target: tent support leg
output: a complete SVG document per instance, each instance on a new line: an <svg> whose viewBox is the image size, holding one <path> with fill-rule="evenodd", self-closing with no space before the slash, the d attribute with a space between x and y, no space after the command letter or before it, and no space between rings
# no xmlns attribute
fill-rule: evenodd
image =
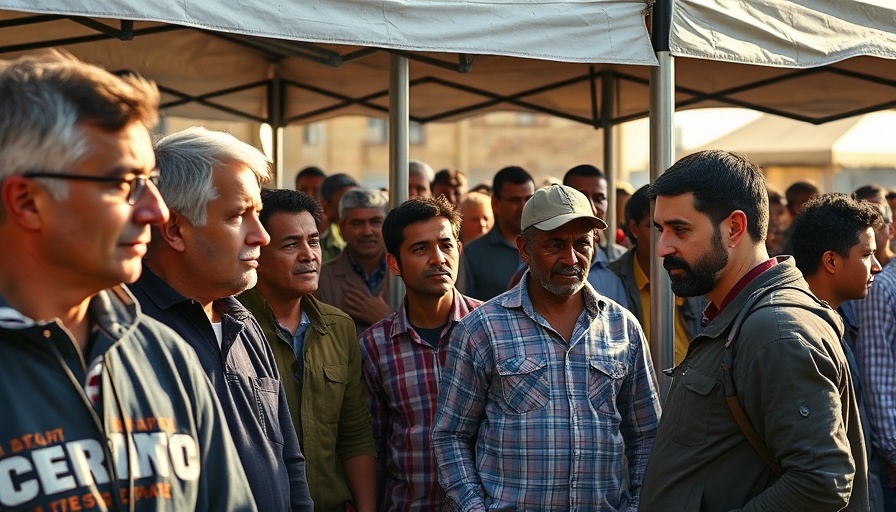
<svg viewBox="0 0 896 512"><path fill-rule="evenodd" d="M279 64L275 63L272 66L272 75L268 90L268 122L271 127L272 133L272 149L273 171L274 175L272 185L276 188L283 188L283 181L284 177L283 164L284 126L283 127L284 93Z"/></svg>
<svg viewBox="0 0 896 512"><path fill-rule="evenodd" d="M408 190L409 130L409 62L407 57L391 53L390 58L389 132L389 152L390 174L389 187L390 209L398 206L407 200ZM390 293L388 299L393 309L398 309L404 296L404 288L403 283L399 277L389 274Z"/></svg>
<svg viewBox="0 0 896 512"><path fill-rule="evenodd" d="M617 216L616 211L616 201L617 159L614 132L614 126L612 122L615 112L614 108L616 85L615 78L611 71L602 71L601 76L601 126L603 134L603 169L606 177L607 189L607 210L605 216L608 227L605 233L608 245L614 243L616 236Z"/></svg>
<svg viewBox="0 0 896 512"><path fill-rule="evenodd" d="M650 183L654 182L673 163L675 146L674 135L675 89L675 63L668 46L669 28L671 21L671 0L658 0L654 7L652 37L659 65L651 70L650 91ZM653 250L650 275L651 289L651 327L649 335L653 361L663 399L671 384L671 379L661 371L674 366L674 301L668 274L663 270L662 261ZM652 232L652 247L657 248L657 231ZM653 203L650 211L653 218Z"/></svg>

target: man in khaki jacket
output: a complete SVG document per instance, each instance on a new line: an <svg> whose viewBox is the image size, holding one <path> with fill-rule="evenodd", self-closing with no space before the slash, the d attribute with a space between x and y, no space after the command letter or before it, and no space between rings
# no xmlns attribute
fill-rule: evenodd
<svg viewBox="0 0 896 512"><path fill-rule="evenodd" d="M263 190L260 221L271 236L271 243L262 248L259 260L257 286L238 297L258 320L271 347L286 390L287 400L307 463L307 479L316 511L375 511L375 453L370 419L361 382L360 350L351 318L341 311L317 300L311 295L317 288L321 262L320 237L317 226L321 211L319 204L306 194L290 190Z"/></svg>

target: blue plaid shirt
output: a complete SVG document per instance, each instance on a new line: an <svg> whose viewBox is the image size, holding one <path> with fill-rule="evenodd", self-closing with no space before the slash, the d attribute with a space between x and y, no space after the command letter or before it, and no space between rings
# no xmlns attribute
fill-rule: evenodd
<svg viewBox="0 0 896 512"><path fill-rule="evenodd" d="M855 354L860 368L864 398L870 421L870 428L873 445L885 458L890 465L896 466L896 263L890 261L876 277L865 299L856 302L859 326Z"/></svg>
<svg viewBox="0 0 896 512"><path fill-rule="evenodd" d="M472 311L453 331L440 384L440 392L432 438L439 471L439 480L456 510L477 511L506 507L517 510L619 511L637 509L641 483L660 417L660 402L646 338L632 313L597 294L589 284L583 288L585 307L576 324L569 344L534 310L528 294L528 272L516 287Z"/></svg>
<svg viewBox="0 0 896 512"><path fill-rule="evenodd" d="M356 262L352 256L350 251L346 251L348 256L349 261L353 269L361 278L365 283L370 293L374 293L381 282L385 279L387 269L385 255L382 259L378 267L371 275L367 275L363 268Z"/></svg>

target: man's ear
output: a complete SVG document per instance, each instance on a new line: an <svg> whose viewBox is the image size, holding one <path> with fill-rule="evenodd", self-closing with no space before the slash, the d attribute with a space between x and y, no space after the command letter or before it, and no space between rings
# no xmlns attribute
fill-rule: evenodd
<svg viewBox="0 0 896 512"><path fill-rule="evenodd" d="M183 252L186 250L185 243L182 231L185 226L189 227L189 222L178 212L174 210L170 210L170 216L168 221L163 224L158 226L158 233L167 245L177 252Z"/></svg>
<svg viewBox="0 0 896 512"><path fill-rule="evenodd" d="M735 210L723 221L722 230L722 237L728 247L735 247L740 244L744 237L749 237L746 214L741 210Z"/></svg>
<svg viewBox="0 0 896 512"><path fill-rule="evenodd" d="M638 224L638 222L633 219L630 219L627 224L628 231L627 235L629 234L637 241L637 237L634 227L636 228Z"/></svg>
<svg viewBox="0 0 896 512"><path fill-rule="evenodd" d="M516 242L518 250L520 254L522 260L527 266L529 263L528 244L522 234L517 236ZM595 238L595 245L597 242Z"/></svg>
<svg viewBox="0 0 896 512"><path fill-rule="evenodd" d="M42 224L42 204L51 199L48 193L40 193L40 185L31 180L18 175L12 175L2 180L0 184L0 196L4 210L3 214L16 223L28 230L39 230Z"/></svg>
<svg viewBox="0 0 896 512"><path fill-rule="evenodd" d="M386 262L389 269L391 273L395 276L400 277L401 273L398 260L391 253L387 252L386 255Z"/></svg>
<svg viewBox="0 0 896 512"><path fill-rule="evenodd" d="M823 253L821 257L820 268L822 268L830 274L834 274L839 268L840 255L834 251L828 250Z"/></svg>

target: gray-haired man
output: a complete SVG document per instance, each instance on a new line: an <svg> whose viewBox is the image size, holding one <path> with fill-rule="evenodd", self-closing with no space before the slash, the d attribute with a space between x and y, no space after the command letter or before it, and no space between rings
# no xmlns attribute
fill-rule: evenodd
<svg viewBox="0 0 896 512"><path fill-rule="evenodd" d="M261 247L271 240L257 217L261 207L260 184L269 179L269 163L260 151L228 134L195 127L164 137L154 147L160 174L160 190L171 211L170 219L154 232L143 275L131 288L149 315L169 325L192 345L220 400L259 510L312 510L312 505L305 475L305 465L271 348L267 345L262 330L249 312L232 296L256 285L256 269Z"/></svg>
<svg viewBox="0 0 896 512"><path fill-rule="evenodd" d="M339 228L346 243L345 249L335 258L322 266L319 287L315 295L320 300L341 309L352 317L355 322L358 336L371 325L385 318L392 311L386 300L388 292L386 250L382 234L382 226L388 209L387 200L381 192L362 188L349 189L342 197L339 206Z"/></svg>

